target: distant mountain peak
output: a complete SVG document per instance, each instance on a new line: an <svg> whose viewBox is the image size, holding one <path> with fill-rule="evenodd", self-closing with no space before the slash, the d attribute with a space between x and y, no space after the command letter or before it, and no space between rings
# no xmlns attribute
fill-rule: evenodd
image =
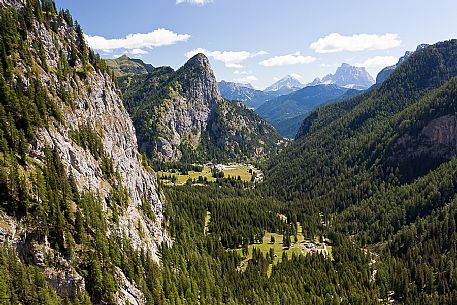
<svg viewBox="0 0 457 305"><path fill-rule="evenodd" d="M359 67L353 66L347 63L342 63L340 67L338 67L335 73L326 75L321 79L317 78L311 83L307 86L313 86L321 84L334 84L341 87L353 89L366 89L370 87L374 84L374 80L364 67Z"/></svg>
<svg viewBox="0 0 457 305"><path fill-rule="evenodd" d="M261 105L268 100L276 97L280 94L278 92L274 91L265 92L254 88L249 84L237 83L233 82L221 81L218 84L221 95L225 98L229 100L236 100L241 101L245 103L247 107L255 109Z"/></svg>
<svg viewBox="0 0 457 305"><path fill-rule="evenodd" d="M218 83L221 85L234 87L241 88L256 89L249 83L247 83L231 82L223 80L222 80Z"/></svg>
<svg viewBox="0 0 457 305"><path fill-rule="evenodd" d="M268 92L269 91L283 91L286 93L290 93L290 92L298 90L304 87L304 85L296 78L291 75L287 75L270 86L265 89L264 91Z"/></svg>

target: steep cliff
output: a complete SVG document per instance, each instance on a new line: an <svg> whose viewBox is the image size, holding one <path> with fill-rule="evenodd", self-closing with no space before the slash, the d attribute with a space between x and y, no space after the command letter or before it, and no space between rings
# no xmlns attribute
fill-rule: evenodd
<svg viewBox="0 0 457 305"><path fill-rule="evenodd" d="M176 71L168 67L157 68L146 75L138 75L132 78L124 76L118 79L123 92L127 109L133 118L141 151L145 151L149 156L163 160L176 160L201 161L213 158L221 160L250 159L260 158L275 149L276 141L280 138L276 131L264 120L246 107L241 103L228 101L222 98L214 75L209 62L205 55L197 54L182 67Z"/></svg>
<svg viewBox="0 0 457 305"><path fill-rule="evenodd" d="M0 242L9 241L26 263L41 266L48 281L61 296L90 293L92 302L107 301L122 304L144 304L144 295L118 265L107 257L107 244L121 240L132 249L147 253L150 258L158 263L157 250L158 245L171 242L163 228L163 199L159 193L155 173L144 165L138 150L134 127L104 62L86 46L80 27L74 23L68 11L57 12L52 2L2 0L0 26L3 44L0 52L2 57L1 84L2 103L0 113L2 117L0 137L2 162L0 168L1 203L0 216ZM107 287L113 283L106 282L100 291L94 283L97 279L96 269L102 271L106 281L115 278L111 292ZM17 181L26 188L17 189Z"/></svg>

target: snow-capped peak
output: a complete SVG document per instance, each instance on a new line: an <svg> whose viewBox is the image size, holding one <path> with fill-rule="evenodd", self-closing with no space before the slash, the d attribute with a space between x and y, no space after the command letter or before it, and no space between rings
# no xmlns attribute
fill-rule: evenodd
<svg viewBox="0 0 457 305"><path fill-rule="evenodd" d="M304 85L296 78L290 75L288 75L276 82L272 85L266 88L264 91L269 91L294 90L298 90L304 87Z"/></svg>

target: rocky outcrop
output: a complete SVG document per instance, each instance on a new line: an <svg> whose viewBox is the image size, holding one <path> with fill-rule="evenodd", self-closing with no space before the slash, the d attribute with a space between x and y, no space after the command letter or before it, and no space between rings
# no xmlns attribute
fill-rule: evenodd
<svg viewBox="0 0 457 305"><path fill-rule="evenodd" d="M171 89L171 100L166 102L165 108L161 115L161 125L158 129L159 136L155 148L159 155L166 159L180 160L181 156L179 146L185 141L196 147L207 127L209 116L216 106L218 101L222 99L217 84L215 77L211 69L208 59L202 54L198 54L188 61L181 69L176 72L177 76L177 81L182 85L180 90Z"/></svg>
<svg viewBox="0 0 457 305"><path fill-rule="evenodd" d="M149 172L142 166L135 134L135 129L111 78L105 73L98 72L92 69L84 79L66 81L65 86L69 92L77 92L72 99L73 109L69 109L60 102L62 113L65 124L55 123L45 129L39 130L37 143L33 147L33 153L39 159L44 159L43 149L45 145L58 148L62 160L75 178L79 188L96 191L104 200L109 194L113 186L104 179L98 162L90 153L79 146L69 137L69 130L76 130L83 125L89 125L96 131L101 138L105 151L112 160L114 167L120 174L123 186L127 188L130 196L130 201L126 212L121 217L119 224L116 228L121 234L125 232L132 241L135 247L142 247L150 251L154 255L157 245L168 238L161 228L163 203L159 198L155 173ZM52 69L57 69L59 49L68 50L68 40L76 41L76 37L72 36L68 27L63 23L59 28L59 33L57 38L43 26L37 22L39 37L43 42L48 66ZM50 89L58 90L57 84L61 85L55 73L42 73L41 77L45 86ZM154 221L146 219L139 209L143 200L151 205L156 217ZM136 229L140 225L146 230L144 238L140 238ZM34 37L29 38L32 42Z"/></svg>
<svg viewBox="0 0 457 305"><path fill-rule="evenodd" d="M208 153L208 149L219 152L219 157L224 159L237 158L259 158L273 149L280 137L268 123L253 112L240 103L228 101L221 96L217 82L207 57L202 54L197 54L178 70L174 71L169 68L157 68L148 75L139 75L131 81L120 80L124 95L127 108L135 122L140 149L154 158L164 161L173 161L180 160L183 155L183 146L197 154L205 157Z"/></svg>
<svg viewBox="0 0 457 305"><path fill-rule="evenodd" d="M116 293L116 298L119 303L123 304L136 305L140 305L147 304L147 301L143 293L133 284L129 281L123 273L122 270L116 267L116 278L118 285L119 289Z"/></svg>
<svg viewBox="0 0 457 305"><path fill-rule="evenodd" d="M398 166L403 174L408 178L413 178L417 175L432 169L443 162L451 159L457 155L457 116L453 115L445 115L432 120L418 132L414 134L408 133L396 140L392 147L392 153L388 159L388 163ZM408 169L405 165L408 164Z"/></svg>

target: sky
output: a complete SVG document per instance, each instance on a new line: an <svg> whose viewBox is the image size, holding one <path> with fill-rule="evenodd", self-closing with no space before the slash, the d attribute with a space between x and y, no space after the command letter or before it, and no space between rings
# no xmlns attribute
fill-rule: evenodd
<svg viewBox="0 0 457 305"><path fill-rule="evenodd" d="M133 0L126 1L112 0L56 0L57 7L69 10L82 27L90 46L104 58L113 58L125 54L132 58L138 58L155 66L170 66L176 69L183 65L189 57L199 52L206 54L209 58L217 79L251 84L261 90L286 75L293 75L305 84L336 70L343 62L365 67L374 78L383 67L394 64L407 50L414 50L417 45L424 43L432 44L436 42L456 38L457 20L457 0L385 0L381 1L359 0L323 0L319 1L295 0Z"/></svg>

